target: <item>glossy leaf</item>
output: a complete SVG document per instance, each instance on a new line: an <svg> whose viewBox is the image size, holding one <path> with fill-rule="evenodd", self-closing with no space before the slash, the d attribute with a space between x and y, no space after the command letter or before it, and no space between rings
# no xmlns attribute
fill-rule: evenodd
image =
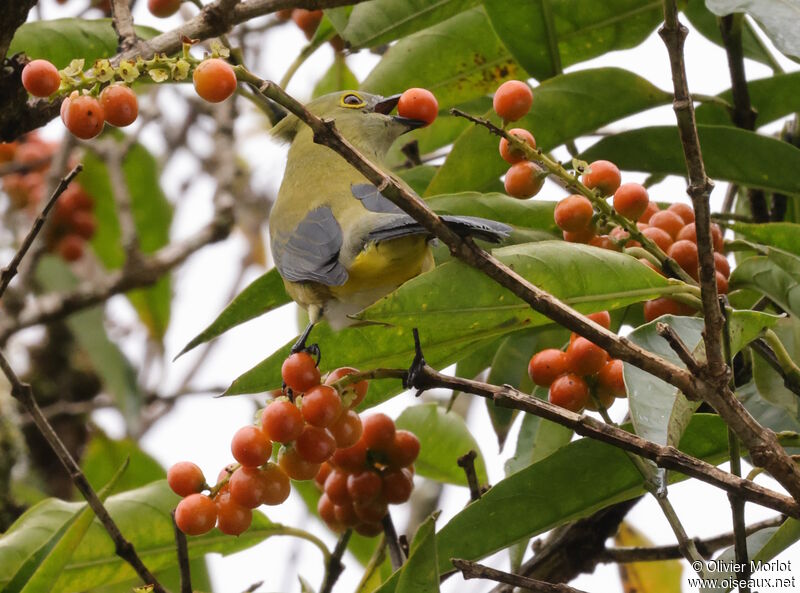
<svg viewBox="0 0 800 593"><path fill-rule="evenodd" d="M435 531L435 518L430 516L418 529L411 544L409 556L401 571L395 593L439 593L439 580L438 561Z"/></svg>
<svg viewBox="0 0 800 593"><path fill-rule="evenodd" d="M109 482L117 469L129 459L129 466L125 473L117 480L112 493L135 489L146 485L154 481L166 478L166 471L153 457L143 451L137 443L131 439L114 440L110 438L97 428L82 455L81 468L90 483L96 488Z"/></svg>
<svg viewBox="0 0 800 593"><path fill-rule="evenodd" d="M514 474L494 485L481 499L470 504L439 531L437 538L440 572L453 571L448 559L455 557L474 560L487 556L512 544L572 520L587 516L612 504L633 498L644 493L642 478L623 450L589 439L579 439L560 449L544 459ZM681 441L681 451L715 464L727 458L727 429L719 418L711 415L695 415Z"/></svg>
<svg viewBox="0 0 800 593"><path fill-rule="evenodd" d="M738 184L791 194L800 192L800 179L795 173L800 167L800 149L776 139L733 127L711 126L697 126L706 169L710 177L733 182ZM646 171L651 174L671 174L686 176L686 166L677 128L669 126L643 128L605 137L581 154L580 158L589 161L600 159L612 160L623 170Z"/></svg>
<svg viewBox="0 0 800 593"><path fill-rule="evenodd" d="M760 356L754 353L752 362L753 366L753 378L759 394L767 402L786 412L787 418L800 418L800 398L785 386L783 378ZM785 319L780 319L773 329L793 360L800 360L800 323L797 318L790 317Z"/></svg>
<svg viewBox="0 0 800 593"><path fill-rule="evenodd" d="M555 234L560 234L560 229L554 224L554 210L556 202L535 200L521 200L501 194L494 193L463 192L452 194L435 195L426 199L431 208L440 215L447 214L457 215L476 216L516 226L542 230Z"/></svg>
<svg viewBox="0 0 800 593"><path fill-rule="evenodd" d="M633 47L644 41L663 19L662 6L651 0L609 0L602 2L591 0L577 0L570 2L549 2L555 28L554 34L561 63L564 67L599 56L607 52ZM558 74L551 56L548 41L547 27L541 0L522 2L509 2L505 0L485 0L484 5L495 30L511 53L530 75L537 79L542 80Z"/></svg>
<svg viewBox="0 0 800 593"><path fill-rule="evenodd" d="M122 532L133 544L142 560L150 569L155 571L175 565L174 535L170 513L180 499L168 489L166 481L158 481L142 488L108 497L106 506ZM102 526L95 520L63 570L52 590L61 593L71 593L133 579L135 575L132 568L114 553L114 545ZM51 533L65 524L82 505L49 499L25 513L0 540L0 565L14 571L21 561L20 555L38 548ZM247 548L273 536L283 534L284 526L270 522L261 512L255 512L251 527L236 539L215 530L205 535L189 538L189 555L193 559L212 552L227 554ZM6 585L9 575L5 570L0 575L0 586Z"/></svg>
<svg viewBox="0 0 800 593"><path fill-rule="evenodd" d="M146 254L152 253L168 244L173 208L160 188L158 163L151 153L138 143L132 146L125 157L122 168L130 196L132 213L141 251ZM91 243L96 255L108 269L121 268L125 261L124 249L121 243L121 233L113 191L104 160L90 152L83 157L84 170L80 177L80 183L95 200L94 213L98 221L98 226ZM171 300L171 280L168 274L161 277L152 287L133 290L126 294L153 338L160 342L169 323Z"/></svg>
<svg viewBox="0 0 800 593"><path fill-rule="evenodd" d="M178 357L198 346L215 338L232 328L247 321L255 318L291 301L285 289L276 267L259 277L242 290L208 327L189 342L178 355Z"/></svg>
<svg viewBox="0 0 800 593"><path fill-rule="evenodd" d="M767 255L751 256L740 262L731 274L730 285L732 289L749 288L769 297L782 308L800 318L800 258L781 250L768 248Z"/></svg>
<svg viewBox="0 0 800 593"><path fill-rule="evenodd" d="M479 0L376 0L354 6L344 27L338 30L340 34L353 48L372 47L387 43L442 22L478 4Z"/></svg>
<svg viewBox="0 0 800 593"><path fill-rule="evenodd" d="M534 99L530 113L513 125L531 131L541 149L547 151L579 136L593 132L598 128L625 117L671 101L671 95L657 88L643 78L620 68L598 68L564 74L546 80L533 89ZM498 154L498 138L482 127L472 126L462 133L428 189L426 195L482 190L505 173L509 166ZM498 126L501 121L491 112L485 115Z"/></svg>
<svg viewBox="0 0 800 593"><path fill-rule="evenodd" d="M27 22L18 28L11 43L8 55L24 52L32 59L47 59L59 68L64 68L74 59L84 59L88 68L96 59L113 56L117 53L118 37L113 28L111 19L103 19L89 20L81 18L65 18L42 21ZM136 32L139 37L146 40L156 36L160 32L149 27L136 26Z"/></svg>
<svg viewBox="0 0 800 593"><path fill-rule="evenodd" d="M760 127L792 113L797 109L797 97L800 92L800 71L782 74L777 74L768 78L749 81L747 86L751 104L757 112L756 126ZM716 103L708 102L701 104L696 110L697 123L705 125L731 125L731 116L725 107ZM718 96L732 105L733 101L732 92L728 90Z"/></svg>
<svg viewBox="0 0 800 593"><path fill-rule="evenodd" d="M767 34L779 50L788 55L800 58L800 41L795 26L800 18L800 2L796 0L706 0L706 5L709 10L718 16L723 16L736 12L745 12L759 22Z"/></svg>
<svg viewBox="0 0 800 593"><path fill-rule="evenodd" d="M787 431L794 433L800 433L800 410L793 414L788 413L785 408L774 405L763 398L756 386L754 380L746 385L737 389L737 396L750 414L763 426L776 432ZM800 449L787 444L787 453L792 454L800 454Z"/></svg>
<svg viewBox="0 0 800 593"><path fill-rule="evenodd" d="M739 222L732 222L726 225L738 235L753 242L774 247L800 257L800 224L787 222L763 223L759 224Z"/></svg>
<svg viewBox="0 0 800 593"><path fill-rule="evenodd" d="M419 437L421 446L419 456L415 464L416 474L441 482L466 486L467 482L463 469L457 465L458 458L473 449L478 455L475 462L476 473L481 484L489 484L483 455L477 442L470 433L463 418L454 412L447 412L434 403L430 403L407 408L396 420L396 426L400 429L409 430Z"/></svg>
<svg viewBox="0 0 800 593"><path fill-rule="evenodd" d="M411 189L419 195L423 194L437 171L438 167L430 165L420 165L406 169L401 169L397 171L397 175L411 187Z"/></svg>
<svg viewBox="0 0 800 593"><path fill-rule="evenodd" d="M628 363L624 363L624 374L632 422L638 435L662 445L677 445L698 404L689 401L673 386ZM703 320L699 318L667 315L634 330L628 337L634 343L660 356L681 367L686 367L656 330L657 323L665 323L673 329L699 360L705 360L702 340ZM763 329L774 326L778 318L769 314L752 311L732 311L730 319L732 352L736 353L761 333Z"/></svg>
<svg viewBox="0 0 800 593"><path fill-rule="evenodd" d="M641 593L680 593L682 580L682 566L680 560L667 560L656 562L644 562L622 563L618 564L621 580L625 591L635 591ZM623 522L614 538L614 542L616 547L637 548L652 547L656 545L643 533L626 522Z"/></svg>
<svg viewBox="0 0 800 593"><path fill-rule="evenodd" d="M362 83L363 90L387 96L401 92L412 87L428 88L436 97L441 110L492 92L502 81L525 76L495 34L482 8L478 6L439 24L404 38L391 46L382 59Z"/></svg>
<svg viewBox="0 0 800 593"><path fill-rule="evenodd" d="M357 89L359 84L355 74L351 71L343 57L337 53L331 66L315 86L312 93L312 98L316 98L329 93L342 90Z"/></svg>

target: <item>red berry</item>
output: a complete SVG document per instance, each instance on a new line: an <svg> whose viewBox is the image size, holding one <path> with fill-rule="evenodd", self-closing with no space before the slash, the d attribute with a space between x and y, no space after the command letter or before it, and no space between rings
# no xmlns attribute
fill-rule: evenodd
<svg viewBox="0 0 800 593"><path fill-rule="evenodd" d="M642 215L638 218L638 222L648 223L653 214L654 214L660 210L658 204L654 202L650 201Z"/></svg>
<svg viewBox="0 0 800 593"><path fill-rule="evenodd" d="M727 277L720 272L718 270L715 274L717 288L718 294L727 294L729 286Z"/></svg>
<svg viewBox="0 0 800 593"><path fill-rule="evenodd" d="M624 366L622 361L617 359L612 359L597 373L597 382L598 386L606 390L615 397L624 397L626 394L626 390L623 375Z"/></svg>
<svg viewBox="0 0 800 593"><path fill-rule="evenodd" d="M302 393L320 384L320 373L312 356L305 352L297 352L289 356L283 363L281 371L282 377L287 386L295 392Z"/></svg>
<svg viewBox="0 0 800 593"><path fill-rule="evenodd" d="M90 212L83 210L78 210L73 213L70 223L75 234L87 240L93 236L96 230L97 225L97 221L94 215Z"/></svg>
<svg viewBox="0 0 800 593"><path fill-rule="evenodd" d="M324 488L324 484L330 474L334 471L332 466L327 462L321 463L321 465L319 470L314 478L315 484L321 492Z"/></svg>
<svg viewBox="0 0 800 593"><path fill-rule="evenodd" d="M350 497L354 503L364 503L375 499L380 495L382 487L382 482L380 476L374 471L367 470L359 473L350 474L347 479L347 487Z"/></svg>
<svg viewBox="0 0 800 593"><path fill-rule="evenodd" d="M203 488L205 483L205 479L202 471L199 466L191 462L183 461L175 464L170 467L167 473L167 478L168 484L173 491L180 496L185 497L191 494L200 492Z"/></svg>
<svg viewBox="0 0 800 593"><path fill-rule="evenodd" d="M555 378L568 371L568 364L565 352L557 349L545 349L535 354L530 360L528 368L529 376L536 385L545 386L549 386L555 379Z"/></svg>
<svg viewBox="0 0 800 593"><path fill-rule="evenodd" d="M400 116L424 122L429 126L435 120L438 114L438 103L432 92L422 88L411 88L402 93L397 106L398 113Z"/></svg>
<svg viewBox="0 0 800 593"><path fill-rule="evenodd" d="M328 429L336 442L337 448L347 448L357 443L360 438L363 431L363 426L359 415L354 410L346 410Z"/></svg>
<svg viewBox="0 0 800 593"><path fill-rule="evenodd" d="M563 231L572 232L580 232L585 230L590 227L594 211L591 203L586 197L578 195L571 195L561 200L557 205L554 212L554 219L556 223Z"/></svg>
<svg viewBox="0 0 800 593"><path fill-rule="evenodd" d="M596 189L600 191L601 195L606 196L613 195L620 186L621 180L621 175L619 169L614 163L604 160L599 160L590 164L590 172L584 174L582 178L584 185L591 189Z"/></svg>
<svg viewBox="0 0 800 593"><path fill-rule="evenodd" d="M348 474L342 471L337 470L333 470L325 481L324 487L324 491L328 498L335 504L341 505L348 504L351 500L350 494L348 490Z"/></svg>
<svg viewBox="0 0 800 593"><path fill-rule="evenodd" d="M529 111L532 105L533 95L530 87L526 83L519 81L514 80L503 83L496 91L493 100L493 107L498 116L507 121L517 121L526 115Z"/></svg>
<svg viewBox="0 0 800 593"><path fill-rule="evenodd" d="M302 413L295 404L285 399L271 401L262 413L261 421L262 429L267 438L273 441L285 444L294 441L301 434L305 424Z"/></svg>
<svg viewBox="0 0 800 593"><path fill-rule="evenodd" d="M275 463L269 463L261 469L262 479L266 487L262 495L261 500L262 504L274 506L282 503L289 497L291 490L291 486L289 478L285 472Z"/></svg>
<svg viewBox="0 0 800 593"><path fill-rule="evenodd" d="M78 138L86 140L94 138L102 131L104 123L104 112L99 102L93 97L86 95L80 95L75 92L71 96L64 99L61 110L62 121L69 131Z"/></svg>
<svg viewBox="0 0 800 593"><path fill-rule="evenodd" d="M321 463L329 459L336 449L336 443L332 436L324 428L316 427L312 425L306 425L303 431L295 442L295 448L300 456L307 461L314 463Z"/></svg>
<svg viewBox="0 0 800 593"><path fill-rule="evenodd" d="M507 171L504 182L505 191L510 196L522 199L530 198L538 193L541 189L545 180L541 175L541 169L533 163L529 161L522 161L511 166Z"/></svg>
<svg viewBox="0 0 800 593"><path fill-rule="evenodd" d="M318 473L321 467L319 463L310 462L302 458L295 447L282 447L279 452L278 457L278 464L283 471L292 479L300 481L313 479Z"/></svg>
<svg viewBox="0 0 800 593"><path fill-rule="evenodd" d="M679 215L683 220L687 224L695 222L695 216L693 208L688 204L676 202L671 204L666 210L672 211Z"/></svg>
<svg viewBox="0 0 800 593"><path fill-rule="evenodd" d="M588 244L599 248L617 251L619 250L618 248L610 238L608 235L601 235L597 236L593 236L588 243Z"/></svg>
<svg viewBox="0 0 800 593"><path fill-rule="evenodd" d="M568 347L566 353L568 368L574 373L581 376L586 376L595 374L605 365L608 359L608 353L603 349L587 339L583 337L577 337Z"/></svg>
<svg viewBox="0 0 800 593"><path fill-rule="evenodd" d="M395 425L393 420L385 414L379 413L365 417L362 421L363 430L361 439L369 450L384 451L388 451L394 443L395 435Z"/></svg>
<svg viewBox="0 0 800 593"><path fill-rule="evenodd" d="M610 328L611 319L608 311L600 311L586 315L586 317L590 319L599 325L600 325L606 329Z"/></svg>
<svg viewBox="0 0 800 593"><path fill-rule="evenodd" d="M104 111L106 121L110 124L117 127L124 127L129 125L135 121L138 115L138 101L135 93L128 87L124 85L112 85L104 88L99 97L100 104Z"/></svg>
<svg viewBox="0 0 800 593"><path fill-rule="evenodd" d="M160 18L166 18L171 16L177 12L180 8L181 0L148 0L148 8L151 14Z"/></svg>
<svg viewBox="0 0 800 593"><path fill-rule="evenodd" d="M501 138L499 145L499 151L502 158L511 165L526 160L525 152L514 148L506 138ZM522 128L515 128L508 131L508 134L515 137L526 144L532 149L536 149L536 143L533 135L528 131Z"/></svg>
<svg viewBox="0 0 800 593"><path fill-rule="evenodd" d="M298 8L293 10L291 17L295 23L304 33L307 39L311 39L323 17L323 10L312 10L300 9Z"/></svg>
<svg viewBox="0 0 800 593"><path fill-rule="evenodd" d="M39 97L48 97L57 91L61 83L61 78L57 69L51 62L41 59L37 59L32 61L25 65L21 75L23 87L32 95Z"/></svg>
<svg viewBox="0 0 800 593"><path fill-rule="evenodd" d="M562 231L562 234L564 241L574 243L588 244L596 237L596 230L593 225L577 232Z"/></svg>
<svg viewBox="0 0 800 593"><path fill-rule="evenodd" d="M343 402L350 408L356 407L365 397L370 383L366 380L361 380L354 384L346 385L340 392ZM325 385L332 385L340 379L348 375L354 374L360 372L356 369L351 367L341 367L331 372L325 380Z"/></svg>
<svg viewBox="0 0 800 593"><path fill-rule="evenodd" d="M723 236L721 229L716 223L711 223L711 229L712 241L714 250L718 252L722 252L724 247ZM696 228L695 223L689 223L683 227L676 238L678 240L688 240L697 243Z"/></svg>
<svg viewBox="0 0 800 593"><path fill-rule="evenodd" d="M175 521L179 529L187 535L199 535L209 532L214 526L217 519L217 508L214 502L208 497L204 495L195 493L183 498L178 504L175 511Z"/></svg>
<svg viewBox="0 0 800 593"><path fill-rule="evenodd" d="M337 523L348 527L352 527L359 523L359 520L355 512L352 502L341 505L335 505L334 512Z"/></svg>
<svg viewBox="0 0 800 593"><path fill-rule="evenodd" d="M354 502L353 506L356 516L363 522L369 524L379 524L388 511L388 506L386 502L380 499L373 499L365 502ZM378 479L380 484L380 477Z"/></svg>
<svg viewBox="0 0 800 593"><path fill-rule="evenodd" d="M668 250L668 255L676 261L680 267L696 280L699 274L698 266L699 264L697 245L689 240L678 240Z"/></svg>
<svg viewBox="0 0 800 593"><path fill-rule="evenodd" d="M673 238L664 230L658 227L652 226L646 228L641 231L643 235L652 241L661 249L666 252L669 249L673 242Z"/></svg>
<svg viewBox="0 0 800 593"><path fill-rule="evenodd" d="M246 426L239 429L235 434L231 442L231 450L235 459L244 466L251 467L256 467L265 463L271 455L272 451L272 444L263 432L258 428L254 426Z"/></svg>
<svg viewBox="0 0 800 593"><path fill-rule="evenodd" d="M627 183L620 186L614 193L613 202L614 209L622 216L636 222L645 211L649 202L649 197L647 191L642 185L635 183Z"/></svg>
<svg viewBox="0 0 800 593"><path fill-rule="evenodd" d="M262 504L262 499L268 488L264 475L258 467L239 467L231 476L228 484L232 499L238 505L248 508L256 508Z"/></svg>
<svg viewBox="0 0 800 593"><path fill-rule="evenodd" d="M664 315L690 316L695 312L694 309L687 305L665 297L661 297L656 299L645 302L643 307L645 321L650 322Z"/></svg>
<svg viewBox="0 0 800 593"><path fill-rule="evenodd" d="M412 432L405 430L396 430L395 435L394 442L391 448L387 451L388 465L394 468L402 468L413 464L419 455L420 447L419 439Z"/></svg>
<svg viewBox="0 0 800 593"><path fill-rule="evenodd" d="M549 401L554 404L571 411L578 412L585 407L590 398L588 386L584 380L578 375L571 373L567 373L557 378L551 385L549 391Z"/></svg>
<svg viewBox="0 0 800 593"><path fill-rule="evenodd" d="M236 76L230 64L218 58L211 58L203 61L196 67L193 76L193 81L196 92L200 97L209 102L216 103L223 101L229 97L235 92L237 84Z"/></svg>
<svg viewBox="0 0 800 593"><path fill-rule="evenodd" d="M335 514L335 504L329 499L327 495L323 494L320 498L317 505L317 510L320 517L330 528L334 526L339 527Z"/></svg>
<svg viewBox="0 0 800 593"><path fill-rule="evenodd" d="M342 410L342 402L340 397L335 389L326 385L317 385L306 392L302 399L301 412L306 422L314 426L324 428L329 426L335 422L341 414Z"/></svg>
<svg viewBox="0 0 800 593"><path fill-rule="evenodd" d="M727 279L730 275L730 265L726 257L721 253L715 251L714 253L715 269L719 272Z"/></svg>
<svg viewBox="0 0 800 593"><path fill-rule="evenodd" d="M85 240L77 234L69 234L62 237L58 242L56 246L56 250L63 259L68 262L73 262L78 260L83 256L84 250Z"/></svg>
<svg viewBox="0 0 800 593"><path fill-rule="evenodd" d="M331 459L331 464L347 472L355 473L361 471L366 467L367 459L367 447L362 435L362 439L352 446L345 449L337 449L334 453Z"/></svg>
<svg viewBox="0 0 800 593"><path fill-rule="evenodd" d="M683 228L685 224L682 218L672 210L664 210L655 213L650 218L649 223L652 227L656 227L661 229L668 233L673 239L677 237L680 232Z"/></svg>
<svg viewBox="0 0 800 593"><path fill-rule="evenodd" d="M252 509L242 506L233 501L229 491L219 493L215 499L217 510L217 526L220 531L228 535L232 535L237 536L248 529L252 521Z"/></svg>
<svg viewBox="0 0 800 593"><path fill-rule="evenodd" d="M413 478L411 472L405 468L398 470L391 470L384 473L382 477L383 483L382 491L384 500L392 504L400 504L407 501L410 497L413 487Z"/></svg>
<svg viewBox="0 0 800 593"><path fill-rule="evenodd" d="M383 527L381 523L360 523L354 526L354 530L360 535L364 537L375 537L383 533Z"/></svg>

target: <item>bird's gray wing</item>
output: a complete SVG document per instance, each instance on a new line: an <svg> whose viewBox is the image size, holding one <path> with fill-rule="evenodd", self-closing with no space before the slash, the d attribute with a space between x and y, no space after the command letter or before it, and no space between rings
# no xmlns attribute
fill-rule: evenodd
<svg viewBox="0 0 800 593"><path fill-rule="evenodd" d="M387 198L381 194L377 187L372 184L366 183L361 184L353 184L351 187L351 192L354 197L359 200L366 209L372 212L378 213L399 214L404 214L402 210Z"/></svg>
<svg viewBox="0 0 800 593"><path fill-rule="evenodd" d="M278 270L283 278L293 282L312 281L331 286L341 286L348 280L347 270L338 260L343 241L341 228L329 207L323 206L310 211L287 238L281 234L272 241L273 254Z"/></svg>

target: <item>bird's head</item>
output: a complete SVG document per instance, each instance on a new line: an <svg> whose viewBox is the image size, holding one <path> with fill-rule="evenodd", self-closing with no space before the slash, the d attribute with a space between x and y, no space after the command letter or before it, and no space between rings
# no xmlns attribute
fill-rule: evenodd
<svg viewBox="0 0 800 593"><path fill-rule="evenodd" d="M316 99L305 105L309 111L321 118L334 120L338 131L359 149L383 155L397 138L408 131L424 126L426 122L390 114L399 101L399 95L384 97L359 91L348 90L327 94ZM294 141L298 133L306 126L295 115L289 114L274 127L271 132L274 137L290 142Z"/></svg>

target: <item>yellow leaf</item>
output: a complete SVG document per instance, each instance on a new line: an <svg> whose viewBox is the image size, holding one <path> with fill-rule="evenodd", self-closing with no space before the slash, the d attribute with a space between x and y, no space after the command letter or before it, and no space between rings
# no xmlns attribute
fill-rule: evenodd
<svg viewBox="0 0 800 593"><path fill-rule="evenodd" d="M620 575L625 593L681 593L682 566L679 560L666 560L654 562L640 562L619 564ZM655 545L644 535L626 522L621 525L615 539L615 544L620 547L651 547Z"/></svg>

